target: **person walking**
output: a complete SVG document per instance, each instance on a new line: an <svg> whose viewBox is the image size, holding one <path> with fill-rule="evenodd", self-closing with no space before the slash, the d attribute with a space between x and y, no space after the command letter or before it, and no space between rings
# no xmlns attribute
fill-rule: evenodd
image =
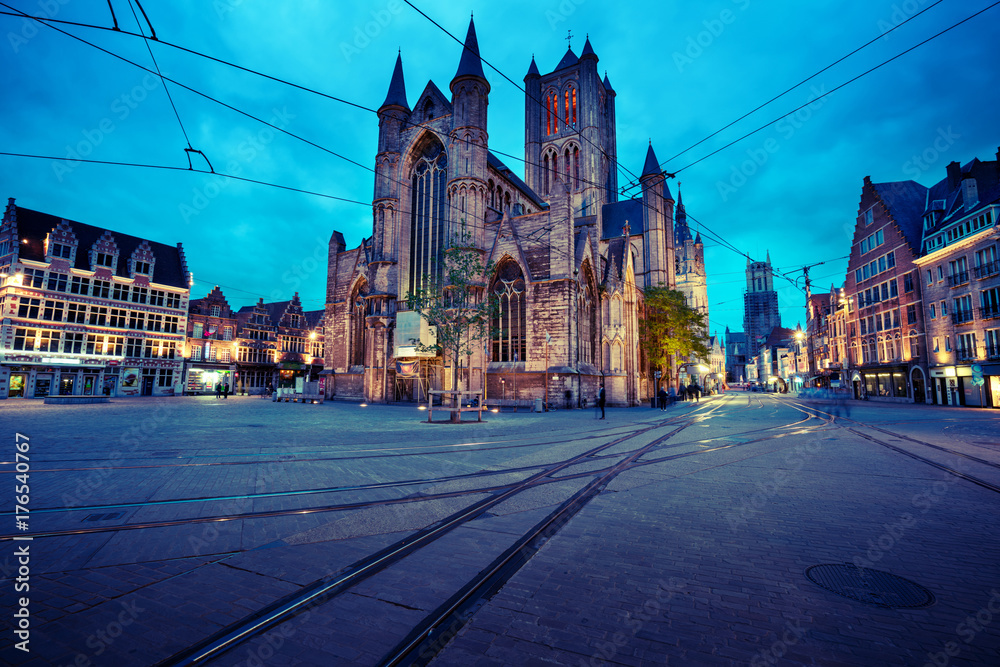
<svg viewBox="0 0 1000 667"><path fill-rule="evenodd" d="M598 392L597 402L599 407L601 411L601 415L600 419L605 419L605 408L606 402L605 389L602 383Z"/></svg>
<svg viewBox="0 0 1000 667"><path fill-rule="evenodd" d="M677 392L675 387L671 386L669 390L669 399L671 407L677 400Z"/></svg>
<svg viewBox="0 0 1000 667"><path fill-rule="evenodd" d="M700 389L696 383L692 382L687 388L687 392L696 402L700 402Z"/></svg>
<svg viewBox="0 0 1000 667"><path fill-rule="evenodd" d="M222 397L221 396L222 388L222 384L221 382L217 382L215 386L215 390L217 399Z"/></svg>
<svg viewBox="0 0 1000 667"><path fill-rule="evenodd" d="M661 412L666 410L668 396L666 391L662 386L659 390L658 394L659 406Z"/></svg>
<svg viewBox="0 0 1000 667"><path fill-rule="evenodd" d="M227 399L228 397L230 388L228 383L227 383L223 385L222 395L223 399Z"/></svg>

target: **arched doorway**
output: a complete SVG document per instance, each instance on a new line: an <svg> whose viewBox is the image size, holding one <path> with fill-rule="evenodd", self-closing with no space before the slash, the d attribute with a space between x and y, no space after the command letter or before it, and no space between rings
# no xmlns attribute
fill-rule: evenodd
<svg viewBox="0 0 1000 667"><path fill-rule="evenodd" d="M926 402L926 397L925 378L922 369L916 367L911 370L911 385L913 389L913 394L914 402L918 403L922 403Z"/></svg>

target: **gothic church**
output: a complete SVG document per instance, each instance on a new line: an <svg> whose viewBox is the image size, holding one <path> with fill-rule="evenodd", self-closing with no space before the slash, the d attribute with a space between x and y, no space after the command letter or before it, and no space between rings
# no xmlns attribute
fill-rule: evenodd
<svg viewBox="0 0 1000 667"><path fill-rule="evenodd" d="M406 295L422 286L449 240L464 229L493 268L487 287L501 302L486 346L467 359L460 359L459 388L486 391L488 400L548 398L558 408L592 404L600 384L604 384L609 405L637 405L657 391L638 339L643 287L660 284L676 288L674 201L650 144L639 181L642 195L618 201L615 93L607 76L598 75L598 58L588 39L578 57L570 48L552 72L542 76L533 58L525 78L525 174L524 181L490 151L487 114L491 87L484 74L474 25L471 21L449 96L429 81L412 107L407 100L401 56L397 58L386 98L378 110L379 134L373 207L373 233L357 247L347 250L342 233L334 232L330 240L327 293L325 374L330 395L376 402L425 400L428 388L450 389L452 359L420 355L414 341L427 341L428 326L406 308Z"/></svg>

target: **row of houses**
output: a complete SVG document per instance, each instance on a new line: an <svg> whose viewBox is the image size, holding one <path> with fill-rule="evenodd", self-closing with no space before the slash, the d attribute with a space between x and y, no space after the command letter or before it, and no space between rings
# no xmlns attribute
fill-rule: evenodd
<svg viewBox="0 0 1000 667"><path fill-rule="evenodd" d="M297 293L288 301L255 304L233 311L218 286L201 299L190 299L191 276L181 244L171 246L20 207L10 198L0 225L0 398L63 395L156 396L212 393L220 383L234 392L259 393L267 386L293 386L297 377L318 378L324 365L323 310L304 312Z"/></svg>
<svg viewBox="0 0 1000 667"><path fill-rule="evenodd" d="M864 180L851 248L847 274L843 286L807 297L808 321L804 345L799 350L786 334L786 354L801 370L808 385L839 387L862 399L1000 408L1000 227L1000 149L995 160L948 164L944 178L928 188L913 181L880 183Z"/></svg>

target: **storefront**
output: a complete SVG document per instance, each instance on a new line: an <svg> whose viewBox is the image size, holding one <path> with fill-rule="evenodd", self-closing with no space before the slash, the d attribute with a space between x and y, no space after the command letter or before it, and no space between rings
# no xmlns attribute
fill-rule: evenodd
<svg viewBox="0 0 1000 667"><path fill-rule="evenodd" d="M909 368L904 366L894 367L887 366L874 369L860 369L860 375L863 394L873 400L903 401L911 399L909 381Z"/></svg>
<svg viewBox="0 0 1000 667"><path fill-rule="evenodd" d="M74 365L27 364L5 367L7 377L5 398L44 398L51 395L95 395L100 392L105 367L87 364L80 364L78 360L60 360L60 362Z"/></svg>
<svg viewBox="0 0 1000 667"><path fill-rule="evenodd" d="M235 366L204 365L193 364L188 366L186 374L185 395L198 395L215 394L217 385L228 386L231 392L235 393L237 385L237 374Z"/></svg>
<svg viewBox="0 0 1000 667"><path fill-rule="evenodd" d="M976 364L972 365L936 367L930 370L932 390L931 394L933 402L938 405L947 405L977 407L1000 407L1000 364Z"/></svg>

